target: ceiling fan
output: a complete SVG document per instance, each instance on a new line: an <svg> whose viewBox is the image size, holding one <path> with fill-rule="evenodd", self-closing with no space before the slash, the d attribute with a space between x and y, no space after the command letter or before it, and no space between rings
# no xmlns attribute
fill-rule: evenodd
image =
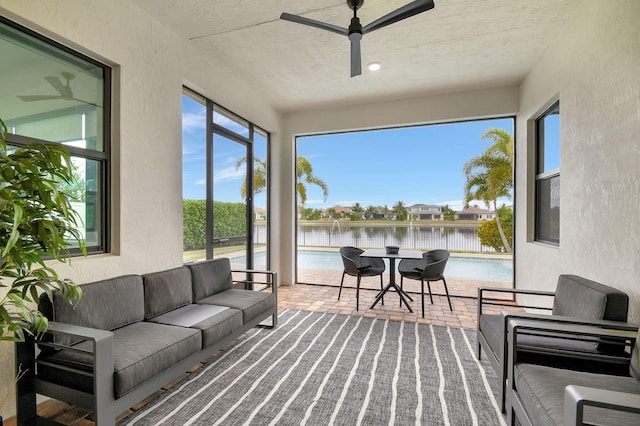
<svg viewBox="0 0 640 426"><path fill-rule="evenodd" d="M65 85L58 76L45 76L44 79L60 94L56 95L18 95L17 97L23 101L27 102L38 101L62 99L65 100L76 101L98 107L96 103L91 102L74 97L72 89L70 86L70 81L76 77L73 73L67 72L62 72L61 74L64 80L67 80Z"/></svg>
<svg viewBox="0 0 640 426"><path fill-rule="evenodd" d="M307 18L287 13L282 13L280 17L281 19L318 28L328 31L347 36L351 43L351 78L361 74L361 56L360 41L364 35L376 30L434 8L434 4L433 0L416 0L374 21L363 27L357 15L357 11L362 7L364 0L347 0L348 7L353 10L354 15L348 28L344 28Z"/></svg>

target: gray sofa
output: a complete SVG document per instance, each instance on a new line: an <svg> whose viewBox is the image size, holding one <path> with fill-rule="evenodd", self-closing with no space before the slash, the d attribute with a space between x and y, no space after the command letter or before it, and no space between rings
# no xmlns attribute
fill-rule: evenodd
<svg viewBox="0 0 640 426"><path fill-rule="evenodd" d="M589 323L624 330L637 330L637 324L627 324L628 296L619 290L576 275L560 275L555 292L520 289L512 289L481 287L478 292L477 355L479 360L483 349L498 376L498 382L502 412L506 410L507 349L507 326L509 318L522 318L569 323ZM518 349L520 360L559 367L571 365L574 369L583 369L589 371L606 371L610 373L625 374L628 362L622 353L622 357L608 358L604 361L597 361L598 356L619 352L619 347L607 345L605 341L597 344L566 339L551 339L544 336L523 336L520 340ZM501 300L489 299L486 295L497 293L521 294L553 297L552 315L504 311L500 314L488 314L484 311L488 305L500 305ZM527 308L539 308L535 306L523 306Z"/></svg>
<svg viewBox="0 0 640 426"><path fill-rule="evenodd" d="M277 325L277 274L269 271L232 271L228 259L222 258L143 275L126 275L82 285L83 298L74 310L58 293L54 293L52 302L45 296L41 297L39 308L50 320L48 338L17 345L16 361L27 374L17 383L17 421L21 424L36 418L36 394L40 394L93 410L97 425L113 425L116 417L178 377L198 363L206 360L217 350L222 349L243 333L271 317L271 327ZM242 273L241 281L234 281L232 273Z"/></svg>
<svg viewBox="0 0 640 426"><path fill-rule="evenodd" d="M507 396L508 406L508 424L525 426L540 425L563 425L568 426L588 424L626 426L640 426L640 343L638 331L632 332L621 332L597 327L563 323L532 321L521 319L510 319L508 326L509 341L508 362L509 387ZM527 363L518 359L518 352L511 349L517 347L519 339L541 334L548 336L551 333L564 339L568 338L584 342L597 342L605 339L612 344L618 344L632 354L626 360L627 374L622 376L594 373Z"/></svg>

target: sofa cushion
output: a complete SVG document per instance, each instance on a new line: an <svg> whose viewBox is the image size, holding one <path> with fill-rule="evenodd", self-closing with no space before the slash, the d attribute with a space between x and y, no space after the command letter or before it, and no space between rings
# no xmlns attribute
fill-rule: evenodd
<svg viewBox="0 0 640 426"><path fill-rule="evenodd" d="M58 291L53 291L53 304L44 293L40 298L39 308L50 320L58 322L106 330L111 330L144 320L144 294L142 277L138 275L126 275L81 285L83 297L75 308L66 301ZM62 344L70 344L73 339L56 336L56 341Z"/></svg>
<svg viewBox="0 0 640 426"><path fill-rule="evenodd" d="M563 425L564 397L564 388L570 384L574 385L601 388L616 391L640 394L640 382L631 377L624 377L581 372L530 364L517 364L514 369L514 382L521 401L530 419L535 419L535 424L546 425ZM607 424L619 426L640 424L640 414L621 413L600 408L586 407L585 412L585 422L600 424Z"/></svg>
<svg viewBox="0 0 640 426"><path fill-rule="evenodd" d="M145 318L149 319L186 305L192 303L192 287L190 270L186 267L180 267L172 269L143 275L144 291Z"/></svg>
<svg viewBox="0 0 640 426"><path fill-rule="evenodd" d="M191 327L202 331L203 347L208 347L226 337L230 335L235 331L239 329L243 326L243 313L239 310L229 308L215 315L201 321Z"/></svg>
<svg viewBox="0 0 640 426"><path fill-rule="evenodd" d="M259 317L263 316L263 314L271 309L275 309L275 295L272 293L266 293L257 291L238 289L231 289L200 300L197 303L226 306L236 309L241 310L243 314L243 323L246 324Z"/></svg>
<svg viewBox="0 0 640 426"><path fill-rule="evenodd" d="M216 259L198 262L187 265L191 271L193 288L193 300L197 302L205 298L232 288L233 281L231 271L230 262L228 258L220 258Z"/></svg>
<svg viewBox="0 0 640 426"><path fill-rule="evenodd" d="M196 324L231 308L223 306L208 305L190 304L155 317L149 320L150 321L170 325L185 327L191 327Z"/></svg>
<svg viewBox="0 0 640 426"><path fill-rule="evenodd" d="M243 326L243 316L240 310L214 305L191 304L151 319L150 321L171 325L193 328L202 331L202 340L203 348L210 346L239 329Z"/></svg>
<svg viewBox="0 0 640 426"><path fill-rule="evenodd" d="M588 319L620 321L627 321L628 297L624 292L588 279L574 275L560 275L555 293L552 314Z"/></svg>
<svg viewBox="0 0 640 426"><path fill-rule="evenodd" d="M114 330L113 352L114 360L114 397L118 398L170 367L196 353L201 349L202 343L201 332L197 329L173 326L148 322L139 322ZM38 364L38 373L41 378L86 391L91 391L93 386L92 379L82 374L56 368L56 364L66 367L72 367L82 371L92 371L92 355L70 350L61 350L52 355L42 354L39 359L51 364ZM83 342L73 346L77 349L91 350L91 342Z"/></svg>

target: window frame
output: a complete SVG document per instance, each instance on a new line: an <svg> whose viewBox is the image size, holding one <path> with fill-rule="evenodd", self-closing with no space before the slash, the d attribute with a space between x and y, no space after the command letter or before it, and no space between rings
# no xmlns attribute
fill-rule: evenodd
<svg viewBox="0 0 640 426"><path fill-rule="evenodd" d="M271 223L270 215L271 207L270 203L271 183L271 133L263 128L227 109L206 96L187 86L183 86L182 95L191 98L205 107L205 124L206 128L204 141L206 156L206 212L205 225L206 229L205 246L205 259L214 259L214 186L214 140L216 136L225 138L232 142L244 145L247 151L247 184L247 196L245 203L247 210L246 222L247 236L247 246L245 254L247 260L246 269L256 269L254 262L254 250L255 240L254 231L255 213L253 181L254 169L254 160L257 135L264 138L267 182L266 189L266 269L270 269ZM223 118L229 120L230 125L225 125L217 118Z"/></svg>
<svg viewBox="0 0 640 426"><path fill-rule="evenodd" d="M60 145L65 147L71 157L97 162L100 169L100 182L97 188L100 222L95 229L99 234L99 243L86 246L86 255L109 253L111 249L111 120L112 84L112 68L97 60L8 19L0 16L0 24L8 26L22 33L27 37L34 38L43 43L52 50L59 51L97 67L103 71L102 92L102 112L98 115L103 122L95 129L98 133L102 132L102 150L83 148L67 144L8 132L7 137L8 145L16 147L24 147L33 142L51 145ZM73 257L83 256L84 252L80 248L72 247L69 254Z"/></svg>
<svg viewBox="0 0 640 426"><path fill-rule="evenodd" d="M534 241L545 244L556 246L560 246L560 206L558 206L557 235L547 235L550 233L543 234L543 229L546 225L545 231L551 228L549 223L542 223L543 215L541 212L542 206L541 191L540 186L549 182L550 192L553 185L560 185L560 158L558 161L558 167L553 169L545 170L544 160L545 158L545 141L544 120L552 115L556 114L560 117L560 101L556 100L538 116L535 119L535 172L534 185L535 191L534 214ZM558 125L558 157L560 149L560 129ZM546 218L551 217L550 206L546 212Z"/></svg>

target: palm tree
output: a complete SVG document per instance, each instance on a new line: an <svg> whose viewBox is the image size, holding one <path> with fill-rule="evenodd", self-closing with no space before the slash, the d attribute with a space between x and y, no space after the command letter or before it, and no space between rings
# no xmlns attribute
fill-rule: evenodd
<svg viewBox="0 0 640 426"><path fill-rule="evenodd" d="M406 207L402 201L398 201L392 208L392 213L396 216L396 220L406 220L408 213Z"/></svg>
<svg viewBox="0 0 640 426"><path fill-rule="evenodd" d="M297 191L301 204L304 205L307 198L307 188L305 183L319 186L323 191L324 201L326 201L329 193L327 184L323 180L316 177L313 173L313 168L310 162L304 157L298 154L297 159L296 175L297 179Z"/></svg>
<svg viewBox="0 0 640 426"><path fill-rule="evenodd" d="M361 203L356 202L351 209L352 212L355 216L357 221L363 217L365 211L363 207L359 204Z"/></svg>
<svg viewBox="0 0 640 426"><path fill-rule="evenodd" d="M266 190L267 182L267 168L266 161L261 159L258 157L254 157L254 170L253 187L254 195ZM246 199L247 193L247 186L246 175L245 179L242 184L241 189L241 195L243 199ZM243 155L236 163L236 170L240 169L241 166L246 163L247 158Z"/></svg>
<svg viewBox="0 0 640 426"><path fill-rule="evenodd" d="M365 211L365 215L367 219L375 219L375 217L377 213L377 209L372 205L371 205L367 207Z"/></svg>
<svg viewBox="0 0 640 426"><path fill-rule="evenodd" d="M296 174L297 178L296 187L297 193L303 206L306 202L307 196L307 188L305 183L319 186L323 191L324 200L326 201L329 193L327 184L322 180L316 177L313 173L313 167L305 157L298 155L297 160ZM254 156L254 179L253 186L254 194L260 193L266 190L267 182L267 168L266 161ZM242 156L236 163L236 171L247 161L246 156ZM241 188L241 196L246 199L246 176Z"/></svg>
<svg viewBox="0 0 640 426"><path fill-rule="evenodd" d="M496 222L500 236L506 251L511 253L511 249L498 216L497 199L502 197L510 199L513 186L513 138L505 130L493 128L486 131L482 139L490 139L494 142L484 153L467 161L464 166L465 180L465 201L466 207L471 200L482 200L488 208L492 204L496 215Z"/></svg>

